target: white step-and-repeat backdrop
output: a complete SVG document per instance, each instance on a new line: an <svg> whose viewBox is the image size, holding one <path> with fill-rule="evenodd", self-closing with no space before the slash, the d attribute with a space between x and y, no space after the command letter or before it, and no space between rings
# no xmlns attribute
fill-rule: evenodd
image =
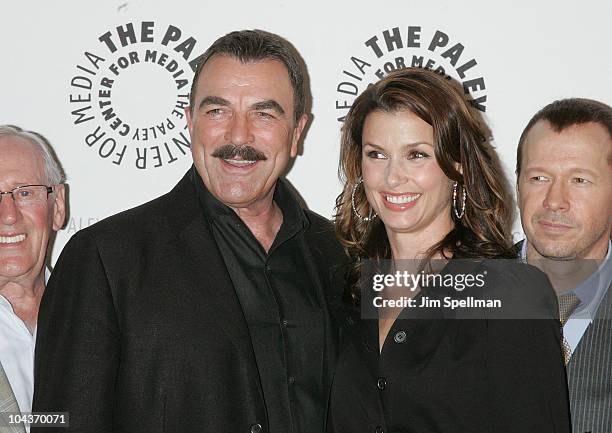
<svg viewBox="0 0 612 433"><path fill-rule="evenodd" d="M611 2L600 0L567 1L551 0L494 2L489 0L389 1L234 1L180 0L164 2L116 0L51 2L22 0L2 3L0 90L0 121L40 132L53 144L69 177L70 218L57 239L53 254L54 261L68 239L78 230L112 214L152 199L170 189L190 166L189 137L183 113L191 83L193 62L216 38L232 30L258 28L281 34L296 46L308 66L313 102L313 119L304 142L303 150L287 176L312 209L330 218L340 186L337 179L340 123L356 95L368 85L399 66L420 66L442 71L461 82L488 122L507 171L512 180L516 142L526 122L539 108L555 99L576 96L594 98L612 104Z"/></svg>

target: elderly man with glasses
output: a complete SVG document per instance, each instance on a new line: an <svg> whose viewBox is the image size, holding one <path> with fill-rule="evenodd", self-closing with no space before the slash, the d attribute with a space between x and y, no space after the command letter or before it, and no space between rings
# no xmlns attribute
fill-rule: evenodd
<svg viewBox="0 0 612 433"><path fill-rule="evenodd" d="M0 126L0 413L4 415L0 421L0 433L24 432L25 425L17 423L10 425L8 414L31 411L33 387L33 362L38 310L41 298L45 288L45 264L50 237L63 226L65 217L65 203L64 174L50 147L40 135L11 126Z"/></svg>

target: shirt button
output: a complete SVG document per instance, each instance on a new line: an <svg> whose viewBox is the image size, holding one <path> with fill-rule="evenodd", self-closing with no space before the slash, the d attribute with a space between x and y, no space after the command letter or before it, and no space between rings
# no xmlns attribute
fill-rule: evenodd
<svg viewBox="0 0 612 433"><path fill-rule="evenodd" d="M406 332L404 331L398 331L394 336L394 341L397 343L404 343L406 340Z"/></svg>
<svg viewBox="0 0 612 433"><path fill-rule="evenodd" d="M263 429L262 428L261 424L257 423L252 425L251 425L250 429L250 433L261 433Z"/></svg>
<svg viewBox="0 0 612 433"><path fill-rule="evenodd" d="M386 387L387 383L384 377L379 377L377 381L377 388L380 390L384 390Z"/></svg>
<svg viewBox="0 0 612 433"><path fill-rule="evenodd" d="M282 322L282 326L285 328L287 328L288 324L288 321L285 319L283 319Z"/></svg>
<svg viewBox="0 0 612 433"><path fill-rule="evenodd" d="M294 376L290 376L288 379L289 384L294 384L295 382L295 378Z"/></svg>
<svg viewBox="0 0 612 433"><path fill-rule="evenodd" d="M377 426L375 429L375 433L384 433L383 427L381 426Z"/></svg>

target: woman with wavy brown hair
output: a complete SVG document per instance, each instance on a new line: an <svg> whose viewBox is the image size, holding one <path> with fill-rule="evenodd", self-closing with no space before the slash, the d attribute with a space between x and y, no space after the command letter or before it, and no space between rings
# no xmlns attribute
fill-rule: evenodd
<svg viewBox="0 0 612 433"><path fill-rule="evenodd" d="M347 298L352 309L344 334L344 341L331 395L328 431L338 433L384 432L441 433L569 432L566 384L561 356L559 327L554 318L556 302L551 286L541 272L517 262L497 260L514 257L511 237L512 201L497 155L487 139L482 122L477 117L454 82L426 69L408 68L394 72L364 91L355 101L345 119L342 134L340 174L345 186L337 201L335 224L339 239L355 262L350 272L351 290ZM436 285L426 287L422 282L409 290L393 277L386 296L368 284L376 272L386 269L388 278L400 268L452 277L469 273L486 278L486 285L472 289ZM482 307L448 311L435 303L433 308L421 308L424 300L466 300L474 294L489 300L497 296L516 308L528 300L529 308L516 312L512 319ZM525 312L536 313L538 320L520 316ZM373 320L363 317L373 311Z"/></svg>

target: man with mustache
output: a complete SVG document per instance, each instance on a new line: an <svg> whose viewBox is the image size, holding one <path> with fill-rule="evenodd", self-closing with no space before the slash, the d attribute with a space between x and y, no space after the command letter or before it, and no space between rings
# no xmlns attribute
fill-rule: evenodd
<svg viewBox="0 0 612 433"><path fill-rule="evenodd" d="M191 137L194 165L171 192L142 206L110 218L75 235L62 253L41 307L34 406L37 411L69 411L71 425L60 432L119 432L314 433L324 431L327 399L336 355L343 286L332 281L332 268L345 258L327 220L301 207L282 176L296 153L307 120L304 69L293 46L279 36L257 30L233 32L217 40L202 56L194 78L186 116Z"/></svg>
<svg viewBox="0 0 612 433"><path fill-rule="evenodd" d="M518 247L522 258L542 269L548 276L558 294L560 318L563 329L563 350L566 362L572 421L574 433L609 433L612 425L612 251L610 240L612 229L612 108L604 103L586 99L566 99L554 102L543 108L532 118L520 138L517 154L517 191L522 223L526 238Z"/></svg>

